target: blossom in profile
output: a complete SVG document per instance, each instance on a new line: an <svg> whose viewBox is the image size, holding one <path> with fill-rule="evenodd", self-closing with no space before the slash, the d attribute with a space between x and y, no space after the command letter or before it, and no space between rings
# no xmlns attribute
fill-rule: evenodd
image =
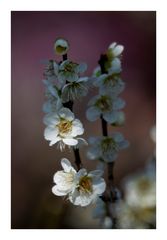
<svg viewBox="0 0 167 240"><path fill-rule="evenodd" d="M116 132L111 134L110 135L110 136L95 137L91 137L89 140L90 146L88 150L87 155L90 160L96 160L98 159L105 162L113 162L117 158L119 151L128 147L129 146L129 142L128 141L124 139L123 135L120 133Z"/></svg>
<svg viewBox="0 0 167 240"><path fill-rule="evenodd" d="M56 185L52 188L53 195L54 194L58 196L64 196L73 191L74 188L75 190L75 179L76 171L71 165L70 161L68 159L64 158L61 160L61 164L63 169L64 170L58 171L54 174L53 180Z"/></svg>
<svg viewBox="0 0 167 240"><path fill-rule="evenodd" d="M87 119L90 121L94 121L101 117L107 121L105 122L111 123L111 124L117 121L118 117L119 110L121 110L125 105L125 101L122 99L114 96L113 98L112 96L105 94L107 95L98 95L94 97L90 100L88 104L88 108L86 112Z"/></svg>
<svg viewBox="0 0 167 240"><path fill-rule="evenodd" d="M107 51L108 56L112 59L117 57L121 57L120 56L122 53L124 49L124 46L122 45L120 45L115 42L114 42L110 44L108 48L108 53Z"/></svg>
<svg viewBox="0 0 167 240"><path fill-rule="evenodd" d="M76 172L74 168L72 167L70 162L66 159L62 159L61 164L64 170L56 172L54 176L54 183L56 184L52 189L52 191L55 195L60 196L66 196L69 201L75 205L78 205L83 207L95 202L100 195L105 191L106 185L104 180L101 176L103 175L103 171L97 170L92 171L88 173L87 174L87 170L83 168Z"/></svg>
<svg viewBox="0 0 167 240"><path fill-rule="evenodd" d="M63 103L70 101L72 101L80 99L82 97L87 95L88 91L88 82L89 78L87 77L83 77L79 78L74 82L70 82L64 85L64 87L62 89L62 95L61 95Z"/></svg>
<svg viewBox="0 0 167 240"><path fill-rule="evenodd" d="M60 38L56 39L56 40L54 44L54 50L57 55L63 55L67 53L69 49L69 44L67 40Z"/></svg>
<svg viewBox="0 0 167 240"><path fill-rule="evenodd" d="M47 126L44 132L44 136L46 140L50 141L50 147L54 144L59 142L59 146L61 150L66 146L64 145L74 146L78 144L77 136L82 134L84 133L84 129L82 124L79 119L75 118L73 113L67 108L62 108L56 112L54 112L47 114L44 118L44 122Z"/></svg>

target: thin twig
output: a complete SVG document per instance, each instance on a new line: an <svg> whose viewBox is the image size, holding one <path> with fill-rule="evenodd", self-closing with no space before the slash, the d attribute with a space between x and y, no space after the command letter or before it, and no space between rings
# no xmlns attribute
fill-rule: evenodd
<svg viewBox="0 0 167 240"><path fill-rule="evenodd" d="M79 149L74 147L73 146L73 150L75 158L75 163L77 167L77 170L80 170L82 166L82 165ZM73 101L69 101L65 103L63 103L63 104L64 107L69 108L72 112L73 110L73 103L74 105ZM63 57L63 61L67 60L67 54L64 54ZM68 83L68 81L65 82Z"/></svg>

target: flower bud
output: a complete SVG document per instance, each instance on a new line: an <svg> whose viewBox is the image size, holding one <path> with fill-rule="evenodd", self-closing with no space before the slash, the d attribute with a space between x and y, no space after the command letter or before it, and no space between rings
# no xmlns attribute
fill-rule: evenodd
<svg viewBox="0 0 167 240"><path fill-rule="evenodd" d="M69 49L69 45L68 41L64 39L59 38L55 41L54 46L54 50L57 55L63 55L67 53Z"/></svg>

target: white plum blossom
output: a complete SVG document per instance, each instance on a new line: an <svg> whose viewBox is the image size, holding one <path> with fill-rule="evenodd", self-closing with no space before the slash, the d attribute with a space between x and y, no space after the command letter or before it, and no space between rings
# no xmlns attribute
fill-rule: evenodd
<svg viewBox="0 0 167 240"><path fill-rule="evenodd" d="M57 55L63 55L67 53L69 49L69 44L67 40L60 38L56 39L56 40L54 44L54 50Z"/></svg>
<svg viewBox="0 0 167 240"><path fill-rule="evenodd" d="M113 97L109 95L98 95L94 97L89 101L88 106L89 106L86 113L87 119L90 121L94 121L101 117L102 116L106 121L107 122L112 124L113 123L117 121L118 117L119 110L120 110L125 106L125 102L123 99L115 97L115 96Z"/></svg>
<svg viewBox="0 0 167 240"><path fill-rule="evenodd" d="M111 162L115 161L116 157L117 158L119 151L128 147L129 143L128 141L124 139L123 135L120 133L116 132L111 134L109 135L111 136L93 137L92 137L89 139L90 147L88 150L87 155L90 160L100 160L108 163Z"/></svg>
<svg viewBox="0 0 167 240"><path fill-rule="evenodd" d="M57 78L58 76L59 81L63 83L64 85L67 82L74 82L78 80L80 74L86 71L87 67L88 66L84 63L80 63L80 64L73 62L69 60L65 60L59 65L55 63L54 68Z"/></svg>
<svg viewBox="0 0 167 240"><path fill-rule="evenodd" d="M72 167L70 161L68 159L64 158L61 160L61 164L63 169L62 171L57 171L54 175L53 179L55 184L56 184L52 189L53 194L54 194L58 196L65 196L74 190L76 186L75 181L76 170Z"/></svg>
<svg viewBox="0 0 167 240"><path fill-rule="evenodd" d="M52 191L55 195L60 196L67 196L67 197L72 204L76 205L81 206L83 207L95 202L100 195L105 191L106 185L104 179L100 176L102 176L103 172L99 170L95 170L88 173L87 173L86 169L80 169L77 173L75 170L71 165L71 163L67 160L69 159L61 159L61 164L64 170L62 171L58 171L54 176L54 181L56 184L52 189Z"/></svg>
<svg viewBox="0 0 167 240"><path fill-rule="evenodd" d="M146 172L140 173L133 175L126 179L124 186L125 186L125 198L128 205L135 208L139 207L142 208L146 208L146 207L150 208L155 206L156 202L156 190L155 173L152 171L148 171Z"/></svg>
<svg viewBox="0 0 167 240"><path fill-rule="evenodd" d="M103 74L96 79L93 84L94 86L99 87L99 92L101 95L110 94L116 96L121 93L124 89L125 88L125 84L120 77L120 74L118 73L114 73L112 74Z"/></svg>
<svg viewBox="0 0 167 240"><path fill-rule="evenodd" d="M51 113L47 114L44 118L44 122L47 126L44 132L44 136L46 140L50 141L50 146L58 142L61 150L66 146L64 145L74 146L78 144L77 136L82 134L84 133L84 129L82 124L79 119L75 118L73 113L67 108L62 108L56 112Z"/></svg>
<svg viewBox="0 0 167 240"><path fill-rule="evenodd" d="M126 178L124 184L125 189L124 196L125 194L124 200L120 201L117 205L116 207L116 211L118 223L118 227L122 228L126 228L130 229L135 228L135 229L140 228L144 229L146 228L150 228L150 226L155 229L156 215L156 185L155 172L155 168L147 169L147 167L144 171L136 174L134 174Z"/></svg>
<svg viewBox="0 0 167 240"><path fill-rule="evenodd" d="M78 205L83 207L95 202L97 199L99 195L100 197L105 190L106 186L104 179L101 176L103 175L103 171L97 170L92 171L88 173L86 169L81 169L77 172L76 177L76 187L74 191L69 194L69 199L74 205Z"/></svg>
<svg viewBox="0 0 167 240"><path fill-rule="evenodd" d="M78 78L75 82L70 82L64 85L64 87L62 89L62 95L61 95L63 103L70 101L73 101L87 95L88 91L88 82L89 78L87 77L80 77L82 78Z"/></svg>

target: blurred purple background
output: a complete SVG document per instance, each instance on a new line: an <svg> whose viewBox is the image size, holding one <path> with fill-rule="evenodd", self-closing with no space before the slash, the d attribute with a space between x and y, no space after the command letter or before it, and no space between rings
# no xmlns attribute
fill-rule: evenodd
<svg viewBox="0 0 167 240"><path fill-rule="evenodd" d="M43 115L42 108L44 100L44 87L42 82L44 66L41 62L46 59L54 59L53 45L54 41L57 37L63 37L69 41L70 45L69 58L78 62L85 61L88 65L88 69L85 75L90 75L97 64L100 54L105 52L110 43L115 41L125 46L125 50L123 56L123 71L122 75L123 79L126 83L126 89L121 96L125 99L127 104L125 108L126 118L126 123L124 127L113 129L121 131L130 142L130 147L120 153L119 158L117 159L114 171L115 177L115 183L119 186L123 177L130 173L142 168L154 150L154 145L150 138L150 129L155 123L156 89L156 63L155 59L156 49L156 12L111 12L25 12L12 12L11 16L12 24L12 80L12 166L11 173L12 193L11 198L12 228L98 228L98 221L91 218L91 207L84 209L73 206L61 198L54 196L51 192L53 174L60 168L60 161L61 157L67 157L73 162L73 152L68 151L61 154L55 146L49 147L48 141L44 140L43 134L44 126L42 122ZM81 120L85 127L85 139L90 135L101 135L101 126L99 121L91 123L86 120L85 113L87 103L91 96L96 93L96 90L92 90L87 97L75 105L75 113ZM84 165L91 169L95 168L96 162L91 162L86 159L86 148L82 148L82 157Z"/></svg>

